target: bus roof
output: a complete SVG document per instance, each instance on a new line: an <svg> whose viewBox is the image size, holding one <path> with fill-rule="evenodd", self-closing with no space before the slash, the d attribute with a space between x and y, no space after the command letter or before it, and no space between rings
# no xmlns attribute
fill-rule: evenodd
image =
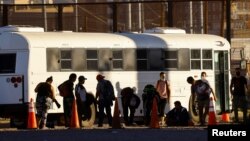
<svg viewBox="0 0 250 141"><path fill-rule="evenodd" d="M43 47L50 48L48 47L72 48L76 47L83 48L191 48L208 48L221 49L225 47L230 48L230 46L226 39L222 37L214 35L198 34L161 34L139 33L96 33L74 32L2 32L0 35L0 49L25 49L39 47Z"/></svg>

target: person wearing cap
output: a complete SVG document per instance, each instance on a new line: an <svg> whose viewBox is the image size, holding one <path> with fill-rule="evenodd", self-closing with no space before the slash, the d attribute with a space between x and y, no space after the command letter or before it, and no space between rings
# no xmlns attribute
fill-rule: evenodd
<svg viewBox="0 0 250 141"><path fill-rule="evenodd" d="M87 113L85 112L87 112L86 105L86 96L87 92L84 86L83 85L87 79L88 78L83 77L85 76L82 76L82 75L78 77L78 84L76 84L75 89L75 93L77 105L78 114L80 126L82 127L82 120L86 120Z"/></svg>
<svg viewBox="0 0 250 141"><path fill-rule="evenodd" d="M47 129L46 124L48 113L48 111L52 103L55 98L55 92L53 86L51 85L53 81L52 75L51 77L47 78L46 82L41 82L36 86L35 91L37 93L36 102L37 115L38 121L39 129Z"/></svg>
<svg viewBox="0 0 250 141"><path fill-rule="evenodd" d="M103 75L99 74L96 77L96 78L98 82L96 89L96 100L98 104L99 114L99 116L98 127L102 127L103 126L104 114L105 116L104 112L104 108L106 110L106 114L108 118L109 127L110 126L112 126L112 120L111 109L112 103L110 103L110 101L105 98L105 95L107 95L107 91L105 86L106 86L107 80L103 79L105 78Z"/></svg>

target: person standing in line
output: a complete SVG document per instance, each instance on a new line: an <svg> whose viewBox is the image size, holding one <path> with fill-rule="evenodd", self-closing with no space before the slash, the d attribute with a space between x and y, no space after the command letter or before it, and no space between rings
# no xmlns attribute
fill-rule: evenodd
<svg viewBox="0 0 250 141"><path fill-rule="evenodd" d="M63 87L63 90L65 94L63 97L63 105L64 113L65 123L65 127L70 127L70 124L72 112L72 108L74 100L74 92L73 94L74 86L74 82L76 81L77 77L78 76L74 73L71 73L68 80L65 81L60 85L58 87L60 91L60 87Z"/></svg>
<svg viewBox="0 0 250 141"><path fill-rule="evenodd" d="M165 123L165 116L164 118L165 112L164 114L165 110L166 104L169 103L170 99L170 88L169 83L166 79L166 74L163 72L160 73L160 78L157 82L156 87L157 92L159 93L160 99L159 103L158 106L159 104L158 110L159 108L160 124L162 127Z"/></svg>
<svg viewBox="0 0 250 141"><path fill-rule="evenodd" d="M209 86L215 102L217 99L217 98L214 91L211 86L209 82L206 78L207 77L207 73L205 72L201 72L201 79L202 81L207 83Z"/></svg>
<svg viewBox="0 0 250 141"><path fill-rule="evenodd" d="M86 104L86 98L87 92L84 86L83 85L87 79L83 76L79 76L78 79L78 84L76 84L75 89L75 93L77 105L78 113L79 121L81 128L82 126L82 120L86 120L87 118L86 119L87 114L86 111L87 113Z"/></svg>
<svg viewBox="0 0 250 141"><path fill-rule="evenodd" d="M232 96L232 100L233 108L234 112L235 122L239 122L238 115L238 109L239 107L242 108L243 112L243 122L246 123L247 121L247 107L246 92L245 92L247 89L247 79L243 76L241 75L240 68L236 68L235 70L236 76L233 77L230 84L230 91Z"/></svg>
<svg viewBox="0 0 250 141"><path fill-rule="evenodd" d="M200 125L203 126L205 125L206 118L209 112L210 98L211 91L212 91L210 86L207 82L203 82L205 81L201 79L199 80L193 80L195 79L191 76L187 78L187 81L190 85L191 83L191 88L192 100L193 108L191 109L195 109L195 103L197 100L198 106L198 112Z"/></svg>
<svg viewBox="0 0 250 141"><path fill-rule="evenodd" d="M96 89L96 100L98 104L99 114L99 116L98 127L102 127L103 126L104 114L105 116L104 112L104 108L106 110L106 114L108 119L108 122L109 126L112 126L112 121L111 106L113 105L112 103L112 99L110 102L110 99L108 97L108 93L106 85L107 84L107 80L103 79L106 77L100 74L99 73L96 77L96 79L98 82Z"/></svg>
<svg viewBox="0 0 250 141"><path fill-rule="evenodd" d="M37 85L35 89L36 94L37 92L36 102L36 106L38 122L39 129L45 129L47 128L46 125L48 113L48 111L53 101L54 99L55 101L55 92L53 86L51 85L53 81L52 75L51 77L47 78L46 82L42 82Z"/></svg>

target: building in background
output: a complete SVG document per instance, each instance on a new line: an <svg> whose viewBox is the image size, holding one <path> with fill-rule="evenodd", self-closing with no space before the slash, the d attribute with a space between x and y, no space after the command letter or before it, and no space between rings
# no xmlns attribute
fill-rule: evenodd
<svg viewBox="0 0 250 141"><path fill-rule="evenodd" d="M144 0L140 3L136 0L110 0L0 0L0 26L9 25L27 25L44 27L46 31L54 31L67 30L79 32L121 32L125 31L142 32L146 29L162 26L171 26L185 29L187 33L191 33L214 34L226 37L226 5L224 0L220 1L196 1L158 2ZM250 0L231 0L231 43L232 47L231 56L232 61L231 66L232 70L242 64L248 68L248 72L250 72L250 53Z"/></svg>

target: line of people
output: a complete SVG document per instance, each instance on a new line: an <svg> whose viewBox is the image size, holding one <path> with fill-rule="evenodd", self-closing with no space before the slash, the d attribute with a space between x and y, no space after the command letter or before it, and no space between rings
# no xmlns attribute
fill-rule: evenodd
<svg viewBox="0 0 250 141"><path fill-rule="evenodd" d="M88 101L87 95L88 93L86 89L83 85L87 79L82 75L78 77L78 82L74 88L74 83L77 78L77 74L73 73L69 75L69 79L60 84L58 88L60 94L63 98L63 107L64 113L65 127L70 127L71 116L73 103L76 97L77 108L80 126L82 126L82 120L86 120L88 117L87 105ZM111 106L113 106L113 102L115 99L113 87L109 80L104 80L105 76L99 74L95 77L98 82L96 88L96 96L94 100L98 106L99 115L98 120L98 127L102 127L104 118L106 114L108 118L108 122L109 126L112 126L112 121ZM37 115L38 119L37 119L40 129L47 129L46 124L48 113L49 108L50 108L53 101L56 101L55 96L55 91L52 85L53 79L54 78L50 77L44 82L39 83L34 90L37 94L36 103ZM135 105L131 107L132 102L128 105L126 100L130 99L136 96L133 91L130 93L125 92L129 87L124 89L122 93L123 97L123 104L125 115L124 113L126 119L126 110L125 110L127 106L131 109L139 107L138 101L139 97L137 95ZM126 123L133 123L133 118L129 118L131 119Z"/></svg>
<svg viewBox="0 0 250 141"><path fill-rule="evenodd" d="M87 90L83 85L87 79L83 76L78 76L78 82L74 88L74 83L77 78L77 74L73 73L69 75L69 79L65 81L61 84L58 87L61 96L63 96L63 106L65 123L65 127L69 127L70 125L71 116L73 103L75 98L77 103L80 125L83 126L81 120L85 120L87 117L87 111L86 100ZM49 77L46 81L38 84L35 90L37 93L36 106L38 118L39 128L42 129L46 128L46 123L49 109L53 101L56 101L55 96L55 91L51 84L53 82L53 78ZM106 86L109 81L104 79L105 77L99 73L96 77L97 82L98 81L96 89L96 95L95 99L98 106L99 116L98 127L102 127L105 114L104 111L105 110L107 117L109 126L112 126L112 121L111 106L113 105L114 97L114 92L112 92L113 97L109 98L109 91ZM134 115L136 110L140 104L140 99L135 93L135 88L125 87L127 88L122 89L121 94L122 105L125 125L134 125ZM170 90L169 83L166 79L166 74L162 72L160 74L160 78L157 82L155 88L157 92L159 99L158 110L159 108L160 124L163 126L165 123L165 115L164 111L167 103L169 103L170 94ZM147 97L148 101L152 100L152 98ZM150 109L148 109L148 114L150 114ZM130 113L130 115L127 114Z"/></svg>
<svg viewBox="0 0 250 141"><path fill-rule="evenodd" d="M157 96L158 103L159 123L161 126L168 125L181 125L186 126L191 121L187 109L181 105L180 101L175 101L174 104L176 106L167 113L164 113L166 105L169 104L171 91L169 83L164 72L160 72L160 77L155 86L151 85L145 86L143 95L142 95L145 123L147 125L149 124L153 98ZM86 99L87 91L83 85L87 79L83 76L78 76L78 83L74 86L77 76L74 72L69 77L69 79L64 82L58 87L60 94L63 93L63 105L65 121L65 126L69 128L72 110L72 105L75 98L77 103L79 117L79 121L87 119ZM201 72L201 80L196 80L191 76L187 78L187 82L191 84L192 104L198 103L198 111L200 125L205 125L205 120L209 111L210 93L216 102L217 99L214 91L211 87L206 77L207 76L206 72ZM114 94L113 85L110 91L107 87L108 82L103 75L99 74L96 77L97 83L95 100L97 102L99 114L98 126L102 128L104 118L106 112L109 126L112 126L112 120L111 107L115 99ZM36 106L39 124L39 128L45 128L49 108L54 100L54 102L56 101L54 88L52 86L53 78L49 77L45 82L39 83L35 89L37 93ZM240 75L240 69L236 68L236 76L231 79L230 90L233 97L233 106L235 117L235 121L238 122L238 109L239 107L243 108L243 118L245 122L247 119L247 103L245 95L245 88L247 88L247 83L246 78ZM140 104L140 98L135 93L134 88L127 87L121 90L121 96L124 119L126 125L134 125L134 115L136 110Z"/></svg>

